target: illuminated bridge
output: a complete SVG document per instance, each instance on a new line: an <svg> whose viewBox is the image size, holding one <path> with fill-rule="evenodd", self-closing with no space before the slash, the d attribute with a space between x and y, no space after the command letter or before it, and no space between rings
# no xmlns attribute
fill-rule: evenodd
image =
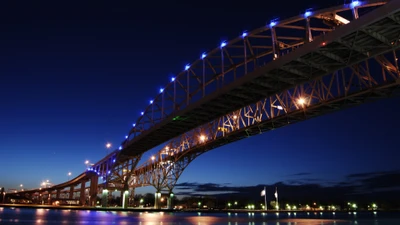
<svg viewBox="0 0 400 225"><path fill-rule="evenodd" d="M161 191L173 196L173 189L179 177L190 162L203 153L241 139L331 112L381 98L392 96L400 92L400 77L397 54L400 44L400 0L390 1L354 1L348 4L316 11L307 11L303 14L284 20L273 20L265 26L255 30L243 33L235 39L221 43L218 48L200 55L198 60L188 65L162 89L141 114L120 147L90 167L79 176L65 183L46 188L17 192L46 204L52 204L56 198L77 199L80 205L94 205L98 194L102 194L101 206L107 206L110 193L116 189L120 191L123 201L122 206L127 207L135 188L150 185L156 188L155 208L160 208ZM165 147L143 164L137 165L143 153L162 144ZM168 207L172 207L169 199Z"/></svg>

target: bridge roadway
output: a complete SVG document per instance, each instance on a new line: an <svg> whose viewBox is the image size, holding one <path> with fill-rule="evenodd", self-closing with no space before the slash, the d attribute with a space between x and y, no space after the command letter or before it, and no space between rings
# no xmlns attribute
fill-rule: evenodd
<svg viewBox="0 0 400 225"><path fill-rule="evenodd" d="M399 8L400 1L392 1L376 9L374 13L370 13L345 25L338 27L333 31L317 37L311 42L307 43L291 52L272 61L241 77L193 103L182 110L176 110L160 122L143 131L124 144L121 155L139 155L181 134L191 130L214 119L256 102L266 97L279 93L296 85L322 76L398 47L398 30L384 25L387 21L398 22L397 15ZM283 26L304 19L300 16L279 22L276 27ZM340 6L321 11L314 14L339 11L346 7ZM270 28L264 27L249 33L248 36L255 35ZM236 39L227 44L226 48L241 40ZM173 120L178 117L188 118L184 120ZM136 130L134 127L129 135L135 134ZM222 74L216 74L216 78ZM390 43L395 40L394 44Z"/></svg>

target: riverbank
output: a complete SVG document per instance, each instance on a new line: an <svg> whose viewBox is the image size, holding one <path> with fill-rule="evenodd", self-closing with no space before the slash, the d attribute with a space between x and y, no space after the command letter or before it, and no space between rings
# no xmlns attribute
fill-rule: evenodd
<svg viewBox="0 0 400 225"><path fill-rule="evenodd" d="M359 210L355 211L339 210L334 211L322 210L315 211L309 210L311 211L297 210L266 210L268 211L260 210L233 209L187 209L183 210L167 209L142 208L129 208L125 209L120 207L100 207L78 206L55 206L51 205L19 204L0 204L0 207L17 208L32 208L51 209L55 209L66 210L64 209L73 210L82 210L105 211L121 211L144 212L195 212L218 213L250 213L254 212L255 213L308 213L325 213L340 212L338 213L348 212L352 213L353 212L361 213L366 212L400 212L400 209L386 210L373 210L375 211L367 210Z"/></svg>

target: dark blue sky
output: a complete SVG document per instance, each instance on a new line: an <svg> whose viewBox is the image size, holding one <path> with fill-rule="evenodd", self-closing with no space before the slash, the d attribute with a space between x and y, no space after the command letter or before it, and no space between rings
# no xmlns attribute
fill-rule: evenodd
<svg viewBox="0 0 400 225"><path fill-rule="evenodd" d="M233 38L245 31L262 26L272 18L294 16L308 8L335 4L342 1L327 1L316 6L314 1L277 1L273 6L264 1L249 0L245 3L235 4L227 0L207 1L165 1L132 3L128 1L67 1L62 4L57 1L37 1L33 2L1 1L0 9L0 187L17 188L21 183L27 188L36 188L45 179L58 183L67 180L67 173L79 174L85 169L84 160L97 161L106 154L106 141L119 146L134 122L148 103L169 80L171 74L181 71L184 65L198 58L201 52L215 48L223 40ZM183 174L178 182L223 183L242 185L271 184L276 182L290 180L290 174L308 172L307 178L318 178L324 184L342 181L347 174L399 169L398 137L400 98L392 98L338 112L280 129L219 148L203 155L194 161ZM137 192L152 190L141 188ZM151 155L145 154L144 160Z"/></svg>

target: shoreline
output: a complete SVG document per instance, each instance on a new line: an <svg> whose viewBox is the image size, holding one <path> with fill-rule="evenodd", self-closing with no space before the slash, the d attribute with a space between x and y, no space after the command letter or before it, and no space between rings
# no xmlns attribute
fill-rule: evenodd
<svg viewBox="0 0 400 225"><path fill-rule="evenodd" d="M331 212L340 213L344 213L348 212L352 213L355 212L359 213L372 212L400 212L400 209L384 210L334 210L336 211L328 210L278 210L256 210L234 209L187 209L183 210L167 209L140 208L129 208L125 209L120 207L100 207L78 206L62 206L42 205L38 205L14 204L0 204L0 207L13 208L31 208L42 209L77 210L105 211L113 211L146 212L195 212L218 213L322 213L333 213Z"/></svg>

